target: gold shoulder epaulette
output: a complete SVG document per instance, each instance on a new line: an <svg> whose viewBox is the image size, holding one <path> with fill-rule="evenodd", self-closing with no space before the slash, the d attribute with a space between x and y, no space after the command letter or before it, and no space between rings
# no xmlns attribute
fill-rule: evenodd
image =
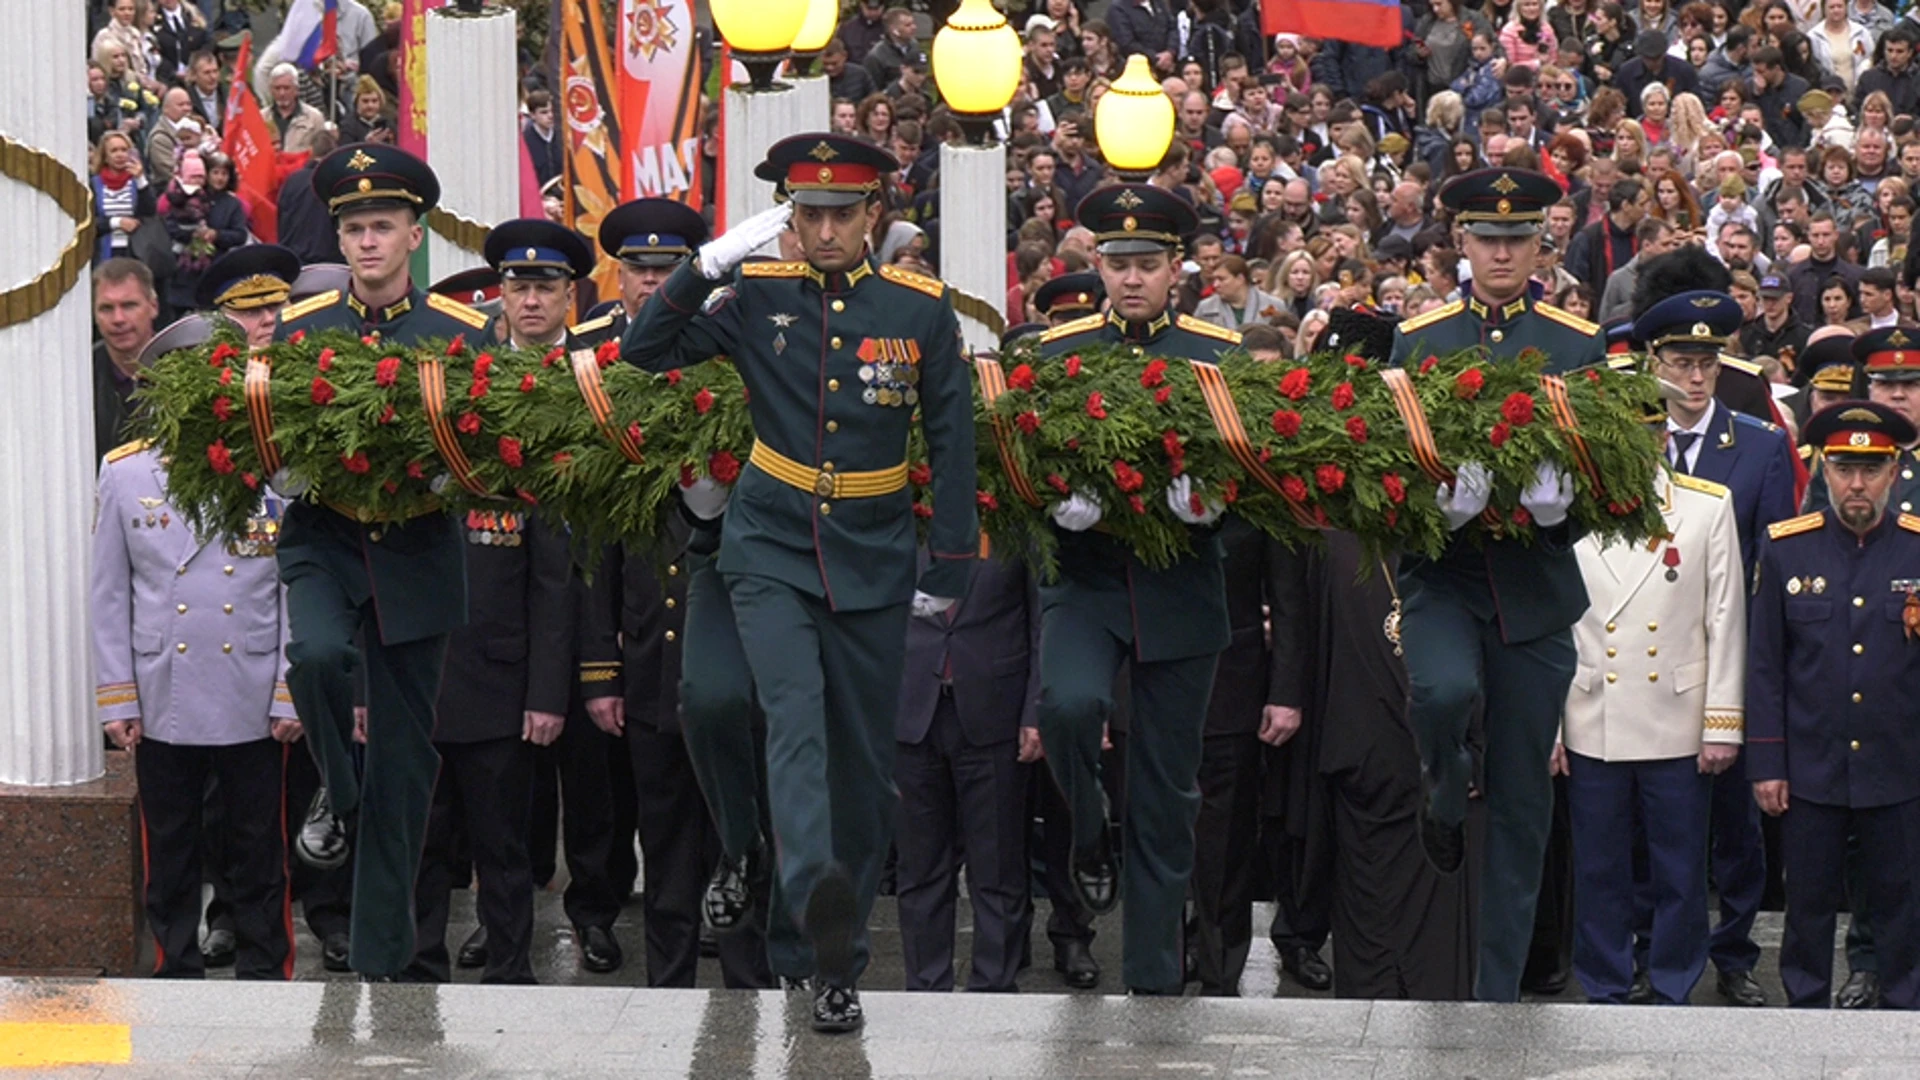
<svg viewBox="0 0 1920 1080"><path fill-rule="evenodd" d="M1041 343L1047 343L1080 333L1093 330L1104 324L1107 318L1106 314L1096 313L1066 323L1043 332L1040 337Z"/></svg>
<svg viewBox="0 0 1920 1080"><path fill-rule="evenodd" d="M1537 303L1536 310L1542 315L1554 321L1588 335L1597 335L1600 331L1599 325L1547 303Z"/></svg>
<svg viewBox="0 0 1920 1080"><path fill-rule="evenodd" d="M427 303L430 308L455 319L475 329L484 328L490 320L489 316L461 302L437 293L428 295Z"/></svg>
<svg viewBox="0 0 1920 1080"><path fill-rule="evenodd" d="M1238 345L1242 337L1236 332L1216 325L1186 314L1177 315L1176 323L1180 328L1189 332L1229 342Z"/></svg>
<svg viewBox="0 0 1920 1080"><path fill-rule="evenodd" d="M1814 512L1774 523L1768 526L1769 539L1777 540L1818 529L1824 524L1824 512Z"/></svg>
<svg viewBox="0 0 1920 1080"><path fill-rule="evenodd" d="M1677 486L1721 498L1730 498L1730 489L1724 485L1683 473L1674 473L1673 480Z"/></svg>
<svg viewBox="0 0 1920 1080"><path fill-rule="evenodd" d="M1908 513L1902 513L1896 521L1899 527L1911 532L1920 533L1920 516Z"/></svg>
<svg viewBox="0 0 1920 1080"><path fill-rule="evenodd" d="M281 319L283 323L294 321L316 312L333 306L341 300L340 290L328 290L282 308Z"/></svg>
<svg viewBox="0 0 1920 1080"><path fill-rule="evenodd" d="M883 279L915 290L937 299L945 295L946 285L940 280L892 265L883 265L878 272Z"/></svg>
<svg viewBox="0 0 1920 1080"><path fill-rule="evenodd" d="M1404 333L1418 331L1463 311L1465 306L1463 301L1455 300L1423 314L1404 321L1399 324L1398 329Z"/></svg>
<svg viewBox="0 0 1920 1080"><path fill-rule="evenodd" d="M793 278L807 276L809 265L803 261L763 261L743 264L740 268L742 276L748 278Z"/></svg>
<svg viewBox="0 0 1920 1080"><path fill-rule="evenodd" d="M138 439L123 444L107 452L104 460L109 464L114 463L139 453L151 447L151 440L145 439Z"/></svg>
<svg viewBox="0 0 1920 1080"><path fill-rule="evenodd" d="M1754 362L1722 353L1719 358L1721 366L1731 368L1759 378L1764 376L1764 369L1758 364Z"/></svg>
<svg viewBox="0 0 1920 1080"><path fill-rule="evenodd" d="M610 326L613 320L613 313L608 313L569 328L568 332L573 335L581 335L595 332Z"/></svg>

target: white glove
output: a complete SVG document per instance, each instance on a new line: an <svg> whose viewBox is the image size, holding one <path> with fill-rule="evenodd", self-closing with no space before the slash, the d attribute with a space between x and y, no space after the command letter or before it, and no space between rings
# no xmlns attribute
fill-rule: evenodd
<svg viewBox="0 0 1920 1080"><path fill-rule="evenodd" d="M1436 491L1436 501L1447 521L1450 531L1457 531L1477 517L1485 510L1491 495L1491 478L1486 468L1477 462L1468 461L1456 468L1455 480L1452 485L1440 484Z"/></svg>
<svg viewBox="0 0 1920 1080"><path fill-rule="evenodd" d="M1575 485L1572 476L1550 463L1543 461L1536 466L1536 482L1521 495L1520 502L1530 513L1537 524L1543 527L1557 526L1566 520L1574 498Z"/></svg>
<svg viewBox="0 0 1920 1080"><path fill-rule="evenodd" d="M308 491L311 485L305 478L295 478L285 466L273 473L268 485L276 492L287 499L298 499Z"/></svg>
<svg viewBox="0 0 1920 1080"><path fill-rule="evenodd" d="M954 605L955 599L938 597L916 590L912 600L911 615L920 618L934 618L944 613Z"/></svg>
<svg viewBox="0 0 1920 1080"><path fill-rule="evenodd" d="M701 246L697 254L697 267L701 275L711 281L722 281L738 264L785 231L793 212L792 204L784 203L745 219L718 237Z"/></svg>
<svg viewBox="0 0 1920 1080"><path fill-rule="evenodd" d="M1093 527L1102 519L1103 511L1097 495L1076 491L1073 495L1053 507L1051 513L1056 525L1070 532L1082 532Z"/></svg>
<svg viewBox="0 0 1920 1080"><path fill-rule="evenodd" d="M1203 510L1196 514L1192 507L1193 486L1190 476L1184 475L1174 478L1166 490L1167 503L1172 512L1182 521L1190 525L1202 526L1211 524L1220 517L1224 509L1224 504L1217 500L1202 500Z"/></svg>
<svg viewBox="0 0 1920 1080"><path fill-rule="evenodd" d="M725 511L730 498L730 488L715 481L709 477L697 478L691 485L682 485L680 491L682 499L691 514L702 521L711 521L721 516Z"/></svg>

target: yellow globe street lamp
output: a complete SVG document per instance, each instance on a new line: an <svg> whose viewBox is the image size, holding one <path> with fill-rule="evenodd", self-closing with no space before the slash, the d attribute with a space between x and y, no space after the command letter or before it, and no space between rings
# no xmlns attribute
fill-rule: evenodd
<svg viewBox="0 0 1920 1080"><path fill-rule="evenodd" d="M1122 178L1141 179L1158 170L1171 144L1175 128L1174 106L1158 81L1153 78L1146 55L1134 54L1128 58L1122 77L1111 85L1096 107L1095 134L1102 157Z"/></svg>
<svg viewBox="0 0 1920 1080"><path fill-rule="evenodd" d="M839 13L839 0L808 0L805 18L791 45L793 74L803 75L809 72L814 61L832 39L838 23Z"/></svg>
<svg viewBox="0 0 1920 1080"><path fill-rule="evenodd" d="M786 58L810 11L810 5L789 0L711 0L711 12L716 29L749 73L750 86L755 91L772 90L775 72Z"/></svg>
<svg viewBox="0 0 1920 1080"><path fill-rule="evenodd" d="M1017 92L1022 74L1023 52L1019 37L989 0L964 0L932 40L932 73L940 94L974 146L990 145L993 124Z"/></svg>

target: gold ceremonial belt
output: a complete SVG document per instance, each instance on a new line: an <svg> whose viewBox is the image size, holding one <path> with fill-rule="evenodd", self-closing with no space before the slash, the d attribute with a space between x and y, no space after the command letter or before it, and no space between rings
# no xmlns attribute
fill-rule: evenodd
<svg viewBox="0 0 1920 1080"><path fill-rule="evenodd" d="M772 477L790 486L823 498L863 498L883 496L902 490L907 486L908 465L904 462L888 469L860 472L833 472L829 463L826 469L818 469L798 463L773 450L757 440L750 454L749 462Z"/></svg>

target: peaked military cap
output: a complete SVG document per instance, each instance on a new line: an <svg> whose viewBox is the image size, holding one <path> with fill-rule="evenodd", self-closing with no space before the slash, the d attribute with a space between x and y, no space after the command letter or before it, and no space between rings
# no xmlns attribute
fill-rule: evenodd
<svg viewBox="0 0 1920 1080"><path fill-rule="evenodd" d="M1796 359L1795 376L1808 386L1829 393L1841 393L1848 397L1864 396L1864 391L1855 386L1861 367L1854 354L1856 338L1849 334L1837 334L1808 343Z"/></svg>
<svg viewBox="0 0 1920 1080"><path fill-rule="evenodd" d="M1623 355L1631 353L1635 346L1634 321L1626 316L1617 316L1603 324L1602 329L1608 355Z"/></svg>
<svg viewBox="0 0 1920 1080"><path fill-rule="evenodd" d="M195 289L195 304L202 309L226 308L249 310L285 304L301 271L300 260L294 252L282 246L262 243L235 248L220 256L203 273Z"/></svg>
<svg viewBox="0 0 1920 1080"><path fill-rule="evenodd" d="M1003 352L1021 340L1030 337L1037 337L1045 332L1049 328L1043 323L1020 323L1007 328L1000 338L1000 345Z"/></svg>
<svg viewBox="0 0 1920 1080"><path fill-rule="evenodd" d="M438 203L441 185L431 166L417 157L394 146L377 143L361 143L340 147L320 162L312 177L313 189L335 217L354 210L406 207L422 217Z"/></svg>
<svg viewBox="0 0 1920 1080"><path fill-rule="evenodd" d="M1088 314L1099 310L1105 296L1104 285L1097 273L1079 272L1060 275L1047 281L1034 295L1034 305L1041 315L1051 318L1057 315Z"/></svg>
<svg viewBox="0 0 1920 1080"><path fill-rule="evenodd" d="M883 176L897 171L901 165L889 152L859 139L832 133L804 133L784 138L770 147L766 159L754 168L755 177L775 184L779 194L798 204L825 207L845 206L862 202L879 192Z"/></svg>
<svg viewBox="0 0 1920 1080"><path fill-rule="evenodd" d="M1439 201L1466 231L1480 236L1523 236L1537 233L1544 227L1545 208L1565 197L1557 183L1540 172L1508 167L1495 167L1463 173L1450 181L1440 190Z"/></svg>
<svg viewBox="0 0 1920 1080"><path fill-rule="evenodd" d="M1920 379L1920 328L1909 326L1895 326L1872 331L1853 340L1852 355L1861 361L1869 378L1881 381L1909 381Z"/></svg>
<svg viewBox="0 0 1920 1080"><path fill-rule="evenodd" d="M596 258L588 244L572 229L544 219L524 218L506 221L490 230L484 245L484 257L503 280L569 280L583 278L592 272Z"/></svg>
<svg viewBox="0 0 1920 1080"><path fill-rule="evenodd" d="M1078 223L1094 232L1099 253L1112 255L1143 254L1180 248L1184 237L1198 230L1199 220L1194 208L1183 199L1164 189L1152 185L1122 183L1099 188L1087 195L1078 205L1075 216Z"/></svg>
<svg viewBox="0 0 1920 1080"><path fill-rule="evenodd" d="M1634 323L1633 335L1651 350L1670 345L1698 345L1705 351L1718 352L1739 329L1743 320L1743 312L1737 301L1725 293L1701 290L1678 293L1660 301L1645 311Z"/></svg>
<svg viewBox="0 0 1920 1080"><path fill-rule="evenodd" d="M599 245L605 253L633 267L671 267L708 240L709 228L700 213L683 203L663 198L644 198L620 204L603 217L598 234Z"/></svg>
<svg viewBox="0 0 1920 1080"><path fill-rule="evenodd" d="M349 288L351 280L350 268L340 263L314 263L302 268L297 279L292 284L290 299L295 301L325 292L337 290L344 291Z"/></svg>
<svg viewBox="0 0 1920 1080"><path fill-rule="evenodd" d="M1803 430L1804 441L1822 451L1827 458L1835 460L1884 460L1896 456L1902 447L1912 443L1919 437L1912 423L1899 413L1880 403L1854 400L1837 403L1822 410L1808 420Z"/></svg>
<svg viewBox="0 0 1920 1080"><path fill-rule="evenodd" d="M483 265L454 273L432 284L427 291L431 293L452 298L470 306L479 307L498 303L500 297L501 273L492 266Z"/></svg>
<svg viewBox="0 0 1920 1080"><path fill-rule="evenodd" d="M142 349L136 362L139 367L147 367L164 355L181 350L199 347L212 339L214 330L214 322L202 313L193 313L178 320L159 331Z"/></svg>

